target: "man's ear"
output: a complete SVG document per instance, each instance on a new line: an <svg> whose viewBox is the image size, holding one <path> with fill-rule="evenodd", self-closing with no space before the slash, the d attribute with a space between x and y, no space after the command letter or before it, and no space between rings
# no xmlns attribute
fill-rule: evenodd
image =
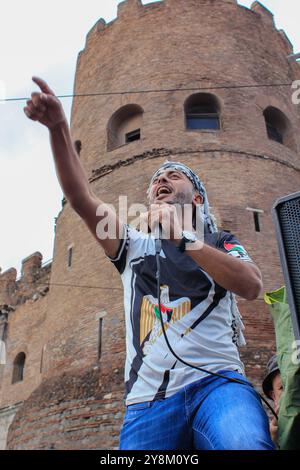
<svg viewBox="0 0 300 470"><path fill-rule="evenodd" d="M201 195L197 192L194 193L193 201L194 205L199 205L203 204L203 196Z"/></svg>

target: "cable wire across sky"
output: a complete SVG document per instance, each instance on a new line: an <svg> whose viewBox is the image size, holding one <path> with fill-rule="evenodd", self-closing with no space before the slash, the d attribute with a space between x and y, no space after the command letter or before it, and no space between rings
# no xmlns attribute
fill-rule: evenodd
<svg viewBox="0 0 300 470"><path fill-rule="evenodd" d="M218 85L206 87L173 88L161 89L137 90L122 91L110 92L99 92L89 93L75 94L57 95L57 98L61 99L66 98L74 98L87 97L102 96L119 95L134 94L157 93L179 92L182 91L202 91L224 89L242 89L247 88L280 87L292 87L294 81L289 83L282 83L260 84L229 85ZM0 99L0 102L27 101L31 97L15 97L13 98L4 98Z"/></svg>

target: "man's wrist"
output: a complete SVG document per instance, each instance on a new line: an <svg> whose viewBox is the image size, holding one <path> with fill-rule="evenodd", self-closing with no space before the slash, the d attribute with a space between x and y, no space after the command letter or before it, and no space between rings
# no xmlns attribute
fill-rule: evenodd
<svg viewBox="0 0 300 470"><path fill-rule="evenodd" d="M48 127L50 133L54 133L54 132L62 130L67 128L67 129L69 128L68 124L67 119L62 119L62 120L54 124L50 127Z"/></svg>
<svg viewBox="0 0 300 470"><path fill-rule="evenodd" d="M183 230L182 232L182 236L177 245L180 252L184 252L184 251L201 249L203 245L203 244L198 238L197 234L194 230L190 231Z"/></svg>
<svg viewBox="0 0 300 470"><path fill-rule="evenodd" d="M186 246L186 251L190 251L201 250L203 248L204 244L204 242L198 239L193 243L187 243Z"/></svg>

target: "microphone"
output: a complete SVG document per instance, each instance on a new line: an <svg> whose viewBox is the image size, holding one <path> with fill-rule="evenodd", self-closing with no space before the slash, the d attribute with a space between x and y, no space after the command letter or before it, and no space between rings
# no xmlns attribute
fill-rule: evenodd
<svg viewBox="0 0 300 470"><path fill-rule="evenodd" d="M155 250L156 254L160 254L160 252L162 248L162 228L161 223L159 223L155 225L153 233L154 234L155 244Z"/></svg>

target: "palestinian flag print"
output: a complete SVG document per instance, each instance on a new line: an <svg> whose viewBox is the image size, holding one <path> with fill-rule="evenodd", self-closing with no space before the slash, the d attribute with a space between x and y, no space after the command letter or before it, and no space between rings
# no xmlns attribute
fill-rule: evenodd
<svg viewBox="0 0 300 470"><path fill-rule="evenodd" d="M244 260L248 259L250 260L249 256L247 252L243 246L238 244L226 242L224 242L224 247L228 254L237 258L241 258Z"/></svg>

